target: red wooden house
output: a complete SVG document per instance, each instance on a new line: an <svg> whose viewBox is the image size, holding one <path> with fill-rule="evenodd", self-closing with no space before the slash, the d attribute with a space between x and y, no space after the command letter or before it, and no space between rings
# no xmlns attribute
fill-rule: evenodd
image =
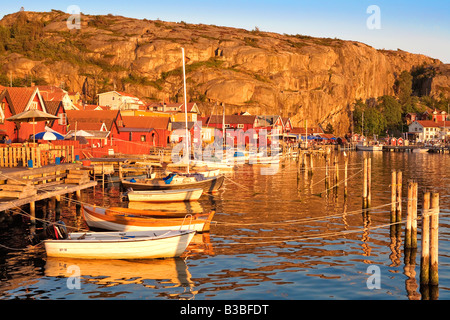
<svg viewBox="0 0 450 320"><path fill-rule="evenodd" d="M134 142L138 145L141 144L156 147L166 147L168 143L171 130L171 123L169 117L136 116L122 116L122 126L119 127L118 139L125 141Z"/></svg>
<svg viewBox="0 0 450 320"><path fill-rule="evenodd" d="M66 110L67 119L68 133L81 130L91 135L85 137L91 145L99 147L107 145L111 145L111 143L119 134L119 127L122 126L122 118L119 110Z"/></svg>
<svg viewBox="0 0 450 320"><path fill-rule="evenodd" d="M14 122L5 120L13 115L11 108L12 103L8 92L5 87L0 86L0 141L4 140L5 136L8 136L12 141L15 130L15 126Z"/></svg>
<svg viewBox="0 0 450 320"><path fill-rule="evenodd" d="M6 88L10 101L10 108L14 116L15 115L32 109L36 109L42 111L47 112L44 102L37 87L9 87ZM14 133L10 137L13 142L23 142L28 141L33 134L33 130L36 133L44 131L46 122L42 121L35 122L34 127L32 122L28 122L16 123Z"/></svg>
<svg viewBox="0 0 450 320"><path fill-rule="evenodd" d="M242 129L244 132L255 127L256 119L257 116L253 115L225 115L225 120L222 115L214 115L202 118L202 127L213 127L222 130L224 124L225 129Z"/></svg>

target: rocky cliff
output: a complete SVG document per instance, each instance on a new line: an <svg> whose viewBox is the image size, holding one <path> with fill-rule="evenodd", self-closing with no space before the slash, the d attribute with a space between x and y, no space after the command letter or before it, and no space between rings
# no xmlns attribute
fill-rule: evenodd
<svg viewBox="0 0 450 320"><path fill-rule="evenodd" d="M429 92L436 94L442 92L450 97L450 67L433 58L401 51L378 50L359 42L295 35L288 35L208 25L139 20L118 16L94 16L82 15L80 29L68 29L66 21L70 16L59 10L45 13L21 12L5 16L0 22L0 34L6 43L0 50L0 69L3 74L21 77L32 75L34 79L41 79L50 84L59 85L62 81L69 91L81 91L87 79L90 97L105 90L115 89L135 94L145 100L183 99L181 46L186 49L188 98L198 102L203 113L221 112L221 108L212 108L217 103L225 103L227 113L246 111L255 114L278 114L291 117L295 126L303 125L305 119L311 124L332 124L338 133L348 132L350 108L355 100L394 94L394 81L403 70L410 71L414 66L433 65L438 71L429 84ZM16 39L10 38L14 30Z"/></svg>

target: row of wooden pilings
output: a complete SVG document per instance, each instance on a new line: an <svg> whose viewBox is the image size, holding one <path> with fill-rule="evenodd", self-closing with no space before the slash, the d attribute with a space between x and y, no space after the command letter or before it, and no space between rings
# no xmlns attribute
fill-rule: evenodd
<svg viewBox="0 0 450 320"><path fill-rule="evenodd" d="M423 299L437 299L439 280L438 270L439 238L439 193L427 190L422 191L422 205L421 216L418 215L419 197L417 180L409 179L407 182L406 221L403 220L402 205L403 173L399 170L391 170L391 195L390 220L391 234L401 235L401 226L405 223L404 247L405 265L414 267L418 245L417 237L418 229L418 221L421 221L421 230L420 289ZM365 157L363 161L363 178L362 205L363 211L368 211L371 205L372 195L371 196L372 170L371 157ZM332 157L329 151L325 151L325 184L327 191L330 187L330 177L332 180L333 188L337 188L339 181L339 165L337 156ZM302 170L310 176L313 176L313 154L309 152L301 152L298 159L298 178ZM344 197L348 196L347 187L348 173L348 157L344 155ZM335 170L332 178L330 173L333 166ZM335 159L332 166L331 159Z"/></svg>

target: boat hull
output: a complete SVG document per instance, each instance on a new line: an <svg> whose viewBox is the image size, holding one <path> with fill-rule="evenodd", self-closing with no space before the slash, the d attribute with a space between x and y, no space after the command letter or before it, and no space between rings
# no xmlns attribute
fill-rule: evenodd
<svg viewBox="0 0 450 320"><path fill-rule="evenodd" d="M123 187L127 189L130 188L134 191L135 190L170 190L187 189L202 188L204 192L216 192L222 187L225 177L224 175L220 175L215 177L207 178L205 180L182 183L176 183L166 184L164 180L160 179L144 180L145 181L137 180L136 182L132 182L125 179L121 181Z"/></svg>
<svg viewBox="0 0 450 320"><path fill-rule="evenodd" d="M106 214L106 210L98 208L94 208L89 206L83 206L83 215L87 225L91 228L106 230L127 232L125 231L150 231L173 230L194 230L198 232L204 232L209 230L211 220L214 212L210 213L206 219L197 219L189 215L183 218L151 218L139 216L127 216L124 211L124 215L112 215Z"/></svg>
<svg viewBox="0 0 450 320"><path fill-rule="evenodd" d="M170 258L177 257L183 254L195 234L195 231L165 230L158 233L141 232L139 233L106 232L74 233L69 234L70 239L58 240L44 240L47 256L52 257L77 258L80 259L141 259ZM77 239L83 237L85 239Z"/></svg>
<svg viewBox="0 0 450 320"><path fill-rule="evenodd" d="M203 192L202 187L197 189L185 189L163 190L147 190L129 191L127 195L130 202L131 201L154 202L172 202L189 201L193 201L198 200L201 196Z"/></svg>

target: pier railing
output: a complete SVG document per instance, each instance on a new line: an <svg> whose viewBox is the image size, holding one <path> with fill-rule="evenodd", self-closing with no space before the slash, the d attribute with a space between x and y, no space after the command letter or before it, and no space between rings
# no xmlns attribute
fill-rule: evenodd
<svg viewBox="0 0 450 320"><path fill-rule="evenodd" d="M6 167L10 168L15 167L39 167L51 164L65 162L73 162L75 158L74 153L74 146L62 146L46 144L39 145L33 144L28 145L16 144L12 144L8 146L4 145L0 146L0 167Z"/></svg>

